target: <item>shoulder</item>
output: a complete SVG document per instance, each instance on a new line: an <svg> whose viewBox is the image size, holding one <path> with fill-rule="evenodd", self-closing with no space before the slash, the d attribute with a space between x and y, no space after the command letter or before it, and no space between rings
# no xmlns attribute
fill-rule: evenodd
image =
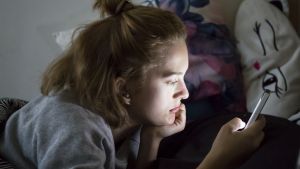
<svg viewBox="0 0 300 169"><path fill-rule="evenodd" d="M30 128L35 131L46 131L41 133L45 134L48 133L47 135L63 133L65 132L75 134L90 132L94 132L96 134L112 139L111 129L110 128L99 114L94 113L87 109L85 109L79 105L79 99L73 94L69 92L63 91L56 95L48 97L42 95L33 100L25 106L17 113L15 118L21 126L31 127Z"/></svg>
<svg viewBox="0 0 300 169"><path fill-rule="evenodd" d="M79 99L73 94L69 92L64 91L53 97L48 97L46 102L43 104L46 104L42 111L40 113L39 121L43 123L49 123L47 124L54 127L59 126L62 128L71 129L76 128L78 131L86 129L95 130L102 133L107 135L111 135L111 131L110 128L99 114L94 113L87 108L83 108L83 107L79 105Z"/></svg>
<svg viewBox="0 0 300 169"><path fill-rule="evenodd" d="M49 105L45 107L44 112L41 113L37 123L40 140L44 141L38 146L43 147L41 151L45 150L43 158L47 158L47 162L46 162L40 166L61 166L59 164L63 162L62 166L72 166L77 163L79 167L81 164L92 163L100 166L104 166L108 163L113 164L112 158L109 158L114 151L114 142L110 127L105 123L101 116L79 106L77 101L78 99L72 95L64 94L55 96L48 101ZM59 154L65 154L65 156L70 157L62 161L57 158L53 158L59 156ZM48 153L50 149L51 153Z"/></svg>
<svg viewBox="0 0 300 169"><path fill-rule="evenodd" d="M21 144L23 154L25 154L34 161L37 161L39 168L71 168L75 166L84 166L88 164L92 166L107 166L103 168L110 168L113 164L114 142L110 127L105 123L101 116L83 108L77 102L78 99L71 94L61 93L52 97L40 96L33 100L17 112L15 112L6 126L7 131L11 131L12 138L18 138L17 144ZM17 140L11 140L15 142Z"/></svg>

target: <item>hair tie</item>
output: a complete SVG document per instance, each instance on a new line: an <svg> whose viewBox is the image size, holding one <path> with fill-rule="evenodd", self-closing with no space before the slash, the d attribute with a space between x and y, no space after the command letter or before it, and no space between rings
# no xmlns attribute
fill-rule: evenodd
<svg viewBox="0 0 300 169"><path fill-rule="evenodd" d="M120 4L118 6L115 12L115 15L119 15L117 14L121 13L121 10L124 6L125 8L126 3L131 3L127 0L122 0ZM123 12L123 11L122 10L122 12Z"/></svg>

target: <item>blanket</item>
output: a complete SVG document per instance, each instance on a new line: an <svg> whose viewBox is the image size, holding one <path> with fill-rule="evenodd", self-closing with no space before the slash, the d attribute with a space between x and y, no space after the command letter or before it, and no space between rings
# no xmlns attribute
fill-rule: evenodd
<svg viewBox="0 0 300 169"><path fill-rule="evenodd" d="M27 101L26 101L18 99L4 98L0 98L0 131L1 133L5 125L7 120L14 112L18 110L26 104L29 102ZM0 158L0 169L13 169L13 167L8 163L2 159ZM0 156L1 157L1 154Z"/></svg>
<svg viewBox="0 0 300 169"><path fill-rule="evenodd" d="M187 124L185 129L181 132L166 138L162 140L159 149L156 162L156 168L161 169L169 168L176 169L195 169L203 160L210 150L214 140L222 126L235 117L239 117L245 122L247 122L251 115L251 113L237 113L227 112L225 113L217 114L212 116L196 120ZM300 143L300 126L286 119L267 115L265 115L266 119L266 125L264 129L265 137L259 149L242 165L237 169L267 169L269 168L276 169L288 168L295 169L298 158Z"/></svg>

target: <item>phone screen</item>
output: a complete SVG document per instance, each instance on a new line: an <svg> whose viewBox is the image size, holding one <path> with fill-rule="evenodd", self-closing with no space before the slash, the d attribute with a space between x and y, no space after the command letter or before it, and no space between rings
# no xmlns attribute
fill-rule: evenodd
<svg viewBox="0 0 300 169"><path fill-rule="evenodd" d="M253 124L256 120L258 116L263 108L271 93L271 91L266 89L263 94L255 108L249 120L244 129L245 129Z"/></svg>

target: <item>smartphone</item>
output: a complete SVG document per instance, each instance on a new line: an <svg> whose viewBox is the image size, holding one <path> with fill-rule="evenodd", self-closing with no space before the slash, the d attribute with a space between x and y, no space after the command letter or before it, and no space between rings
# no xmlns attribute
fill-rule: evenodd
<svg viewBox="0 0 300 169"><path fill-rule="evenodd" d="M256 120L258 116L263 108L271 93L271 91L267 89L266 89L263 94L255 108L251 116L244 129L245 129L253 124Z"/></svg>

